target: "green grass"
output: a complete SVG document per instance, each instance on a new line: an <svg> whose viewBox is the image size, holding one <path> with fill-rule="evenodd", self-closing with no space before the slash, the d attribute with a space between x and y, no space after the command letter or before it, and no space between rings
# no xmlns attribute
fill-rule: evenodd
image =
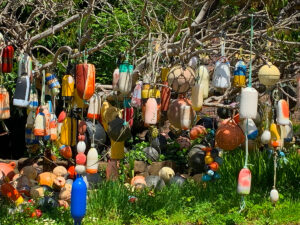
<svg viewBox="0 0 300 225"><path fill-rule="evenodd" d="M249 161L252 165L250 168L252 172L252 187L250 195L246 197L246 209L239 214L240 196L236 193L237 178L239 171L243 165L244 152L240 150L235 151L224 154L224 163L220 169L221 179L217 181L207 183L207 185L198 185L191 181L182 187L172 186L167 187L160 191L155 192L155 196L150 196L147 190L132 193L122 184L118 182L106 182L100 185L98 189L89 192L89 199L87 209L87 214L83 221L83 224L199 224L300 224L300 157L294 152L287 155L288 164L278 168L277 188L280 194L280 200L274 207L269 200L269 193L273 184L273 160L268 158L267 152L255 153L250 154ZM7 214L8 203L0 203L5 206L0 208L0 224L72 224L72 219L69 211L61 209L55 209L45 212L40 219L33 219L25 217L23 213L16 213L14 216ZM134 203L130 203L127 197L131 195L135 196L139 199Z"/></svg>

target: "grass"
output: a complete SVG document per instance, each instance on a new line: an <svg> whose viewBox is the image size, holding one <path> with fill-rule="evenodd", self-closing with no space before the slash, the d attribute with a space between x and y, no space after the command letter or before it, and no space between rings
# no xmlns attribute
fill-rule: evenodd
<svg viewBox="0 0 300 225"><path fill-rule="evenodd" d="M250 153L249 162L252 166L250 168L252 172L252 189L250 195L246 197L246 209L239 214L239 206L241 197L236 193L237 178L239 171L243 165L244 152L240 150L235 151L223 154L224 163L220 168L221 179L217 181L207 183L207 185L200 185L196 184L192 181L186 183L183 187L173 186L167 187L160 191L156 191L154 195L149 195L149 190L134 192L129 191L124 185L118 182L105 182L100 185L98 189L89 192L89 198L87 212L86 216L83 221L83 224L176 224L300 224L300 156L294 151L287 155L288 164L279 163L277 182L277 188L280 194L280 200L274 207L269 200L269 193L273 184L273 159L268 157L267 151ZM5 206L0 208L0 224L73 224L72 219L68 210L56 208L45 212L41 218L35 219L24 217L24 213L7 214L8 202L0 203ZM128 196L135 196L139 199L134 203L128 201Z"/></svg>

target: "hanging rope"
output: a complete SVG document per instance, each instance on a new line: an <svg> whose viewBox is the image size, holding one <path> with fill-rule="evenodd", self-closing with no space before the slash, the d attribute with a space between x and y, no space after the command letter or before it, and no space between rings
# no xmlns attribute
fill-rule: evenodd
<svg viewBox="0 0 300 225"><path fill-rule="evenodd" d="M276 187L276 183L277 173L277 152L274 148L274 172L273 185L273 189L277 188Z"/></svg>
<svg viewBox="0 0 300 225"><path fill-rule="evenodd" d="M41 105L44 105L45 103L45 70L43 70L42 73L43 74L42 81L42 86L41 101Z"/></svg>
<svg viewBox="0 0 300 225"><path fill-rule="evenodd" d="M249 73L248 87L252 87L252 49L253 33L254 32L253 25L253 14L251 14L251 26L250 41L250 58Z"/></svg>

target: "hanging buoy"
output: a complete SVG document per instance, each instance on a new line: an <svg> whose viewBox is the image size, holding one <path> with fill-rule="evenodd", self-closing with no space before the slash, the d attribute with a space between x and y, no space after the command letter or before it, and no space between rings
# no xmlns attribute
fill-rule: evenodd
<svg viewBox="0 0 300 225"><path fill-rule="evenodd" d="M236 63L234 73L234 86L237 87L245 87L246 81L246 76L247 68L245 64L242 60L240 60Z"/></svg>
<svg viewBox="0 0 300 225"><path fill-rule="evenodd" d="M216 62L215 68L213 76L212 83L215 88L226 89L230 87L231 87L230 76L230 65L226 58L224 57L222 58Z"/></svg>
<svg viewBox="0 0 300 225"><path fill-rule="evenodd" d="M77 153L84 153L86 149L86 145L84 141L79 141L77 144Z"/></svg>
<svg viewBox="0 0 300 225"><path fill-rule="evenodd" d="M258 99L258 93L254 88L250 87L247 87L242 89L241 94L240 106L239 117L243 119L243 118L247 119L255 119L257 115Z"/></svg>
<svg viewBox="0 0 300 225"><path fill-rule="evenodd" d="M9 94L5 87L0 87L0 119L6 119L10 118L10 111L9 98Z"/></svg>
<svg viewBox="0 0 300 225"><path fill-rule="evenodd" d="M3 50L2 55L2 72L5 73L11 73L12 71L13 65L14 49L12 45L10 45L6 46Z"/></svg>
<svg viewBox="0 0 300 225"><path fill-rule="evenodd" d="M87 118L92 119L99 120L100 118L101 102L101 98L98 94L94 94L90 99L89 102L89 106L87 116Z"/></svg>
<svg viewBox="0 0 300 225"><path fill-rule="evenodd" d="M19 60L18 71L18 78L17 80L15 92L13 98L13 105L21 107L27 107L29 103L30 89L31 91L30 84L30 78L32 75L32 61L31 57L27 54L23 54L25 55L21 55L21 59Z"/></svg>
<svg viewBox="0 0 300 225"><path fill-rule="evenodd" d="M51 113L50 128L50 138L52 141L57 140L58 136L57 125L57 119L55 114L53 113Z"/></svg>
<svg viewBox="0 0 300 225"><path fill-rule="evenodd" d="M39 103L38 100L38 96L35 90L34 91L32 87L30 91L29 102L28 107L30 110L34 110L37 109Z"/></svg>
<svg viewBox="0 0 300 225"><path fill-rule="evenodd" d="M72 158L72 150L70 146L64 145L60 145L59 150L60 154L65 158L68 159Z"/></svg>
<svg viewBox="0 0 300 225"><path fill-rule="evenodd" d="M193 69L197 69L196 68L198 64L198 58L195 56L193 56L189 61L188 66L192 67Z"/></svg>
<svg viewBox="0 0 300 225"><path fill-rule="evenodd" d="M243 132L241 128L232 120L228 119L228 120L223 121L216 132L215 139L217 146L224 150L233 150L236 148L245 141L245 137Z"/></svg>
<svg viewBox="0 0 300 225"><path fill-rule="evenodd" d="M129 126L132 127L133 123L134 111L133 107L125 107L122 113L123 117L124 120L129 123Z"/></svg>
<svg viewBox="0 0 300 225"><path fill-rule="evenodd" d="M282 99L280 100L279 100L276 108L277 120L276 118L277 124L282 125L289 125L289 107L288 102Z"/></svg>
<svg viewBox="0 0 300 225"><path fill-rule="evenodd" d="M98 172L98 153L96 149L96 148L93 147L89 149L87 156L87 160L86 171L87 173L94 174Z"/></svg>
<svg viewBox="0 0 300 225"><path fill-rule="evenodd" d="M111 159L116 159L114 160L123 159L124 157L124 153L125 155L124 148L124 141L120 142L115 142L114 140L110 139L111 143L111 149L110 147L111 155Z"/></svg>
<svg viewBox="0 0 300 225"><path fill-rule="evenodd" d="M157 123L157 103L155 99L156 98L149 98L147 101L145 111L145 122L146 124L150 124L153 125Z"/></svg>
<svg viewBox="0 0 300 225"><path fill-rule="evenodd" d="M168 74L168 84L172 89L174 91L178 93L184 93L186 92L194 85L195 81L195 73L194 71L190 66L184 67L180 65L176 65L172 67Z"/></svg>
<svg viewBox="0 0 300 225"><path fill-rule="evenodd" d="M248 130L247 137L248 135L248 139L252 140L256 139L256 138L258 135L258 130L253 120L252 119L246 119L242 121L241 127L245 134ZM247 120L248 120L248 129L247 126Z"/></svg>
<svg viewBox="0 0 300 225"><path fill-rule="evenodd" d="M74 220L74 224L79 225L85 215L86 211L87 189L87 188L86 184L81 176L77 176L76 180L73 182L71 192L71 214Z"/></svg>
<svg viewBox="0 0 300 225"><path fill-rule="evenodd" d="M155 88L151 88L150 90L150 86L149 84L145 84L143 87L142 92L142 117L144 121L145 121L146 106L147 103L149 98L152 98L156 100L156 105L157 113L156 111L157 122L158 122L160 118L161 100L161 95L159 89ZM145 126L149 126L150 125L145 122L145 125ZM150 103L152 101L151 99ZM154 110L153 108L152 110Z"/></svg>
<svg viewBox="0 0 300 225"><path fill-rule="evenodd" d="M201 84L200 84L198 80L192 88L192 96L191 98L192 102L192 106L195 111L200 111L202 107L203 103L203 88Z"/></svg>
<svg viewBox="0 0 300 225"><path fill-rule="evenodd" d="M270 126L271 140L271 145L274 147L279 147L281 143L281 139L278 131L277 125L274 123L273 122Z"/></svg>
<svg viewBox="0 0 300 225"><path fill-rule="evenodd" d="M285 125L284 127L285 131L285 136L283 137L285 142L291 142L293 139L294 134L293 133L293 125L291 121L290 120L289 125Z"/></svg>
<svg viewBox="0 0 300 225"><path fill-rule="evenodd" d="M171 96L171 91L169 87L168 86L168 82L166 81L162 83L164 84L162 85L164 85L161 90L161 111L166 112L168 110Z"/></svg>
<svg viewBox="0 0 300 225"><path fill-rule="evenodd" d="M65 75L64 77L63 75L62 82L62 98L67 101L73 100L72 99L74 96L74 89L75 81L72 75Z"/></svg>
<svg viewBox="0 0 300 225"><path fill-rule="evenodd" d="M181 129L181 110L181 106L190 106L190 118L195 118L195 112L192 107L190 100L189 100L185 98L178 98L180 99L173 100L170 104L167 114L169 120L172 125L176 128Z"/></svg>
<svg viewBox="0 0 300 225"><path fill-rule="evenodd" d="M251 172L248 168L244 168L240 171L238 179L238 184L237 191L239 194L246 195L250 193L251 185Z"/></svg>
<svg viewBox="0 0 300 225"><path fill-rule="evenodd" d="M203 89L203 98L207 98L209 94L209 81L210 77L209 76L209 72L206 66L202 65L198 68L196 73L199 78L199 81L197 81L201 84L201 88Z"/></svg>
<svg viewBox="0 0 300 225"><path fill-rule="evenodd" d="M258 76L260 83L265 84L263 85L270 86L275 85L280 78L280 72L278 68L274 65L272 63L268 62L267 65L262 66L259 70L258 72Z"/></svg>
<svg viewBox="0 0 300 225"><path fill-rule="evenodd" d="M271 132L268 130L264 130L261 136L261 142L262 144L266 144L270 143L271 137Z"/></svg>
<svg viewBox="0 0 300 225"><path fill-rule="evenodd" d="M279 195L278 191L274 188L273 188L270 193L270 199L272 203L276 203L279 199Z"/></svg>
<svg viewBox="0 0 300 225"><path fill-rule="evenodd" d="M35 119L34 128L33 132L35 136L45 136L46 134L46 123L45 114L43 112L39 112L36 117Z"/></svg>
<svg viewBox="0 0 300 225"><path fill-rule="evenodd" d="M191 107L187 105L182 105L180 108L180 117L181 129L186 130L188 130L190 128L191 124L193 118L191 118Z"/></svg>
<svg viewBox="0 0 300 225"><path fill-rule="evenodd" d="M76 65L76 85L77 93L80 98L84 100L89 100L93 95L95 91L95 66L92 64L82 63L84 64L80 64Z"/></svg>
<svg viewBox="0 0 300 225"><path fill-rule="evenodd" d="M46 104L48 105L42 106L43 112L45 116L45 131L44 140L49 140L50 138L50 125L51 115L49 111L49 104L52 104L50 103Z"/></svg>
<svg viewBox="0 0 300 225"><path fill-rule="evenodd" d="M63 124L61 130L60 139L60 143L65 145L74 146L76 143L76 137L77 123L75 118L67 117L66 117L63 122Z"/></svg>
<svg viewBox="0 0 300 225"><path fill-rule="evenodd" d="M118 89L118 83L120 75L119 68L116 68L113 73L112 86L114 91L117 91Z"/></svg>
<svg viewBox="0 0 300 225"><path fill-rule="evenodd" d="M46 73L46 75L45 80L47 84L49 89L50 89L53 96L55 96L59 94L61 86L60 85L59 81L58 81L56 76L53 72L53 74L49 73Z"/></svg>
<svg viewBox="0 0 300 225"><path fill-rule="evenodd" d="M141 106L141 97L142 99L141 93L142 85L142 81L139 81L137 82L132 95L131 102L131 106L136 108L140 108Z"/></svg>
<svg viewBox="0 0 300 225"><path fill-rule="evenodd" d="M129 64L129 63L127 60L120 64L119 69L119 73L118 88L120 92L124 95L126 95L131 91L132 83L133 65Z"/></svg>

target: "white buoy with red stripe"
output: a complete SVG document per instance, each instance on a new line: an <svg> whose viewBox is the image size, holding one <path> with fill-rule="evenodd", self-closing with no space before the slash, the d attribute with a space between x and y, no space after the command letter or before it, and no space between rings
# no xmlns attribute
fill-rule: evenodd
<svg viewBox="0 0 300 225"><path fill-rule="evenodd" d="M237 190L239 194L246 195L250 193L251 185L251 172L248 168L244 168L240 171L238 179L238 185Z"/></svg>
<svg viewBox="0 0 300 225"><path fill-rule="evenodd" d="M288 104L286 100L281 99L281 100L278 101L277 108L276 107L277 118L276 120L278 125L289 125L289 108Z"/></svg>
<svg viewBox="0 0 300 225"><path fill-rule="evenodd" d="M96 120L99 120L100 118L101 101L101 97L97 94L96 93L90 98L89 102L89 106L87 116L89 119L93 119L95 117Z"/></svg>

